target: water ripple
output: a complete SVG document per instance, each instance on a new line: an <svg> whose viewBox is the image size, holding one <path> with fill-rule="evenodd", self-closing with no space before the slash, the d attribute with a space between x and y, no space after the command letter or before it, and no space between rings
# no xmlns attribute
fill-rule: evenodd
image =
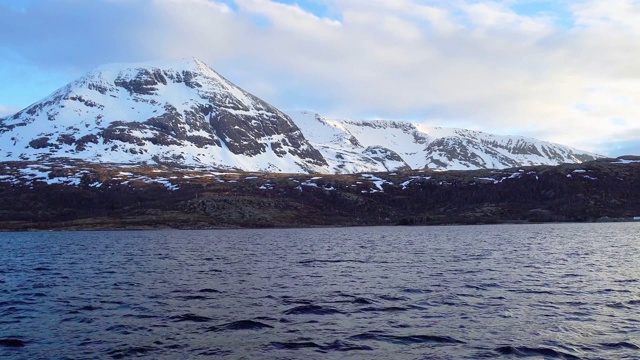
<svg viewBox="0 0 640 360"><path fill-rule="evenodd" d="M640 262L639 223L569 224L421 227L185 231L0 233L0 359L80 358L264 358L309 359L315 358L416 359L544 358L549 359L635 359L640 349L637 330L640 323L640 293L637 289Z"/></svg>
<svg viewBox="0 0 640 360"><path fill-rule="evenodd" d="M371 332L352 336L348 338L352 340L364 341L368 340L388 342L398 344L434 343L451 344L463 344L466 343L448 336L424 335L406 335L400 336L396 335L392 335L381 333Z"/></svg>
<svg viewBox="0 0 640 360"><path fill-rule="evenodd" d="M554 350L549 348L539 347L538 348L519 346L521 347L507 346L495 348L495 351L501 354L506 355L515 355L521 357L542 356L546 358L561 359L576 360L580 360L580 357Z"/></svg>
<svg viewBox="0 0 640 360"><path fill-rule="evenodd" d="M324 315L339 314L343 312L334 308L329 307L325 307L317 305L301 305L287 310L283 312L286 315L302 315L300 314L309 315Z"/></svg>
<svg viewBox="0 0 640 360"><path fill-rule="evenodd" d="M216 332L234 330L256 330L269 329L274 327L272 326L258 321L250 320L240 320L208 328L207 330L210 331Z"/></svg>

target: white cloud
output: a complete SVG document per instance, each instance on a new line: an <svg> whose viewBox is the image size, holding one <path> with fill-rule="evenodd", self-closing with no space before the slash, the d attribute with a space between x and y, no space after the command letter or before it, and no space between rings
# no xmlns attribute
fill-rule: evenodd
<svg viewBox="0 0 640 360"><path fill-rule="evenodd" d="M15 113L20 110L18 108L14 107L7 106L0 104L0 118L4 117L5 116L11 115Z"/></svg>

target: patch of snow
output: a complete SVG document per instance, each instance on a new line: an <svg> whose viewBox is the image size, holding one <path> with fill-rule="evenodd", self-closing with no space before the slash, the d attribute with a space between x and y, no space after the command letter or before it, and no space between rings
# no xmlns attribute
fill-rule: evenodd
<svg viewBox="0 0 640 360"><path fill-rule="evenodd" d="M405 190L408 186L413 180L414 179L409 179L411 180L408 180L400 184L402 186L402 190Z"/></svg>
<svg viewBox="0 0 640 360"><path fill-rule="evenodd" d="M633 160L619 159L618 161L614 162L611 163L616 164L627 164L636 163L640 163L640 160Z"/></svg>
<svg viewBox="0 0 640 360"><path fill-rule="evenodd" d="M160 178L156 179L153 179L153 182L161 184L165 186L168 190L173 191L179 190L180 188L178 185L172 184L169 180Z"/></svg>
<svg viewBox="0 0 640 360"><path fill-rule="evenodd" d="M479 178L475 178L478 180L490 181L494 183L495 184L499 183L500 181L497 180L493 178L483 177Z"/></svg>
<svg viewBox="0 0 640 360"><path fill-rule="evenodd" d="M394 185L395 184L391 182L370 174L362 174L361 177L362 178L366 179L373 183L380 191L384 191L383 187L381 186L384 184Z"/></svg>

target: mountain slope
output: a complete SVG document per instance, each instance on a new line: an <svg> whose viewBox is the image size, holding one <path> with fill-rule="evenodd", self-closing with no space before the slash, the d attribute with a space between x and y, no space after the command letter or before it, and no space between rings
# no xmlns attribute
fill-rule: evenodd
<svg viewBox="0 0 640 360"><path fill-rule="evenodd" d="M195 58L166 64L116 64L101 67L55 92L50 96L10 117L0 120L0 160L29 160L57 157L81 158L89 161L126 163L143 162L169 163L179 165L284 172L324 172L327 165L321 154L308 143L300 131L285 114L263 101L239 88Z"/></svg>
<svg viewBox="0 0 640 360"><path fill-rule="evenodd" d="M289 112L291 117L301 129L311 144L321 152L329 164L334 166L335 172L349 172L353 167L342 166L342 162L362 157L368 160L359 162L368 166L358 166L356 171L388 171L406 169L467 170L491 168L499 169L520 166L539 165L558 165L564 163L579 163L596 159L601 156L557 144L519 136L502 136L471 130L437 127L405 122L379 120L371 121L361 121L326 119L318 114L303 112ZM376 158L370 153L377 150L385 152L385 156Z"/></svg>

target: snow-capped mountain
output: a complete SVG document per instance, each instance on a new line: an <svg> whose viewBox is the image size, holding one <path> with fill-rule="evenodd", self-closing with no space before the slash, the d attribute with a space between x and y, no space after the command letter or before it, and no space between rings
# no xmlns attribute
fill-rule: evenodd
<svg viewBox="0 0 640 360"><path fill-rule="evenodd" d="M581 162L594 159L599 156L556 144L518 136L499 136L471 130L440 128L405 122L330 120L311 112L293 112L286 114L236 86L196 58L166 63L116 64L100 67L14 115L0 120L0 161L33 160L72 158L95 162L126 163L159 163L177 166L276 172L354 173L428 168L441 170L515 167L516 166Z"/></svg>
<svg viewBox="0 0 640 360"><path fill-rule="evenodd" d="M368 121L363 120L359 121L327 119L316 113L304 111L288 113L312 145L319 150L335 172L390 171L407 168L416 169L465 170L489 168L497 169L533 165L558 165L564 163L579 163L596 159L601 156L557 144L519 136L501 136L478 131L452 128L434 127L414 123L382 120Z"/></svg>
<svg viewBox="0 0 640 360"><path fill-rule="evenodd" d="M80 158L95 162L133 163L138 162L156 162L180 165L281 172L326 172L327 165L321 154L308 143L300 131L288 116L265 102L239 88L195 58L162 64L117 64L100 67L14 115L0 121L0 160L31 160L52 157Z"/></svg>

